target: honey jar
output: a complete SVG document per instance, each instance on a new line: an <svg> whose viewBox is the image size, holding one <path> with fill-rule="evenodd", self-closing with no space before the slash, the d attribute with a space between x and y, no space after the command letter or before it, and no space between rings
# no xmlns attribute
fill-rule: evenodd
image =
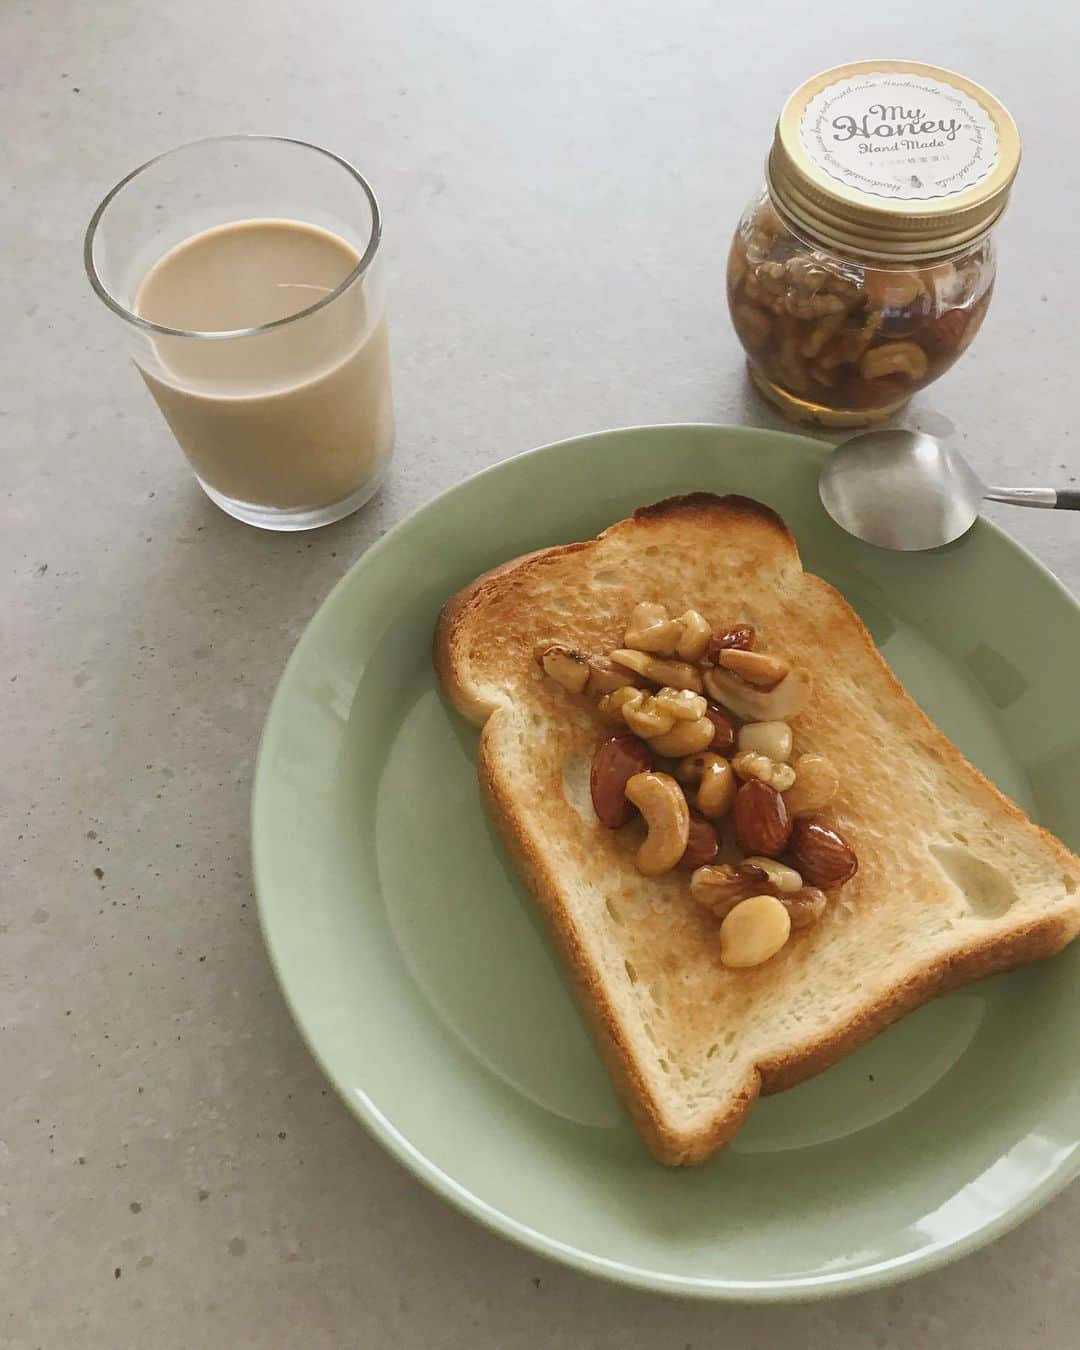
<svg viewBox="0 0 1080 1350"><path fill-rule="evenodd" d="M854 427L887 419L917 391L937 379L966 351L984 320L994 285L995 257L991 233L1006 205L1020 159L1019 135L1009 112L983 88L952 72L915 62L876 59L841 66L816 76L796 90L781 112L767 164L765 190L753 199L738 224L728 260L727 285L730 311L754 383L765 397L795 422Z"/></svg>

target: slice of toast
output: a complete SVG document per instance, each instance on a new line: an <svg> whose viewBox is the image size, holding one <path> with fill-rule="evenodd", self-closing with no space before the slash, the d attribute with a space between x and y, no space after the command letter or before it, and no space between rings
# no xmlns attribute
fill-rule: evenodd
<svg viewBox="0 0 1080 1350"><path fill-rule="evenodd" d="M596 538L516 559L481 577L445 605L436 631L435 660L442 685L453 706L482 728L478 771L489 809L562 950L606 1063L641 1133L659 1160L674 1165L700 1163L737 1131L759 1092L774 1093L824 1069L905 1013L946 989L1057 952L1080 931L1080 860L997 791L925 716L889 670L854 611L829 584L803 571L794 539L776 513L746 498L694 494L645 507ZM720 964L717 920L691 900L686 870L647 879L633 865L643 826L605 829L592 811L588 775L595 746L609 733L585 697L571 695L540 672L535 652L555 642L600 655L620 646L629 611L640 601L661 602L674 614L697 608L717 627L750 622L764 648L814 671L814 695L794 724L797 750L824 753L839 767L843 783L827 815L858 852L859 870L814 926L794 934L778 956L751 970L730 970Z"/></svg>

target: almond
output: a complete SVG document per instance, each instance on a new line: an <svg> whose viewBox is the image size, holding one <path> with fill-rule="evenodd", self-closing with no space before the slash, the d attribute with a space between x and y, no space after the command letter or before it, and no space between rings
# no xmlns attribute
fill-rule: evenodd
<svg viewBox="0 0 1080 1350"><path fill-rule="evenodd" d="M710 822L698 813L691 811L688 841L686 849L679 864L680 868L692 870L714 862L719 850L719 842L715 828Z"/></svg>
<svg viewBox="0 0 1080 1350"><path fill-rule="evenodd" d="M716 664L721 651L731 649L751 650L755 644L756 634L754 627L750 625L738 625L727 628L712 636L706 649L705 660L711 664Z"/></svg>
<svg viewBox="0 0 1080 1350"><path fill-rule="evenodd" d="M952 357L960 352L968 322L968 313L962 309L955 308L946 310L923 327L918 335L928 354L933 358Z"/></svg>
<svg viewBox="0 0 1080 1350"><path fill-rule="evenodd" d="M854 849L839 833L818 819L801 817L794 822L790 850L793 862L807 886L826 889L846 883L857 872L858 862Z"/></svg>
<svg viewBox="0 0 1080 1350"><path fill-rule="evenodd" d="M722 755L728 755L733 751L736 741L736 732L734 720L726 711L710 703L706 710L705 716L712 722L715 729L714 737L708 749Z"/></svg>
<svg viewBox="0 0 1080 1350"><path fill-rule="evenodd" d="M593 805L597 815L603 825L615 830L628 822L634 809L625 794L626 785L630 778L653 767L651 753L643 741L632 735L619 735L602 742L595 753L592 765L590 786Z"/></svg>
<svg viewBox="0 0 1080 1350"><path fill-rule="evenodd" d="M734 818L737 841L746 854L775 857L785 848L792 833L792 821L781 794L772 787L756 779L751 779L743 784L736 795L734 807Z"/></svg>
<svg viewBox="0 0 1080 1350"><path fill-rule="evenodd" d="M735 648L728 648L720 651L716 663L752 685L766 691L775 688L789 672L790 667L786 661L769 654Z"/></svg>

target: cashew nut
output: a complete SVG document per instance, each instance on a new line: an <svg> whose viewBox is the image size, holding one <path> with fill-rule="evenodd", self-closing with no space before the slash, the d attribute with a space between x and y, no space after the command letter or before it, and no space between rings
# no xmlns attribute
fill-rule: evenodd
<svg viewBox="0 0 1080 1350"><path fill-rule="evenodd" d="M669 732L650 738L650 745L654 752L664 757L675 758L692 755L704 750L710 745L715 734L715 727L710 719L704 716L692 721L678 721Z"/></svg>
<svg viewBox="0 0 1080 1350"><path fill-rule="evenodd" d="M697 669L688 663L663 659L644 652L627 649L618 649L610 653L610 659L618 665L625 667L655 684L680 689L690 689L697 693L702 693L702 679Z"/></svg>
<svg viewBox="0 0 1080 1350"><path fill-rule="evenodd" d="M928 360L922 348L914 342L894 342L871 348L864 353L859 364L859 373L865 379L874 379L893 374L899 374L913 381L924 379L928 369Z"/></svg>
<svg viewBox="0 0 1080 1350"><path fill-rule="evenodd" d="M803 711L809 702L813 681L810 671L801 667L794 668L771 690L756 688L730 671L719 666L706 671L704 679L706 692L709 697L741 718L750 721L789 720Z"/></svg>
<svg viewBox="0 0 1080 1350"><path fill-rule="evenodd" d="M717 819L729 812L735 800L738 784L729 762L720 755L710 753L696 757L701 763L698 792L695 804L700 813L711 819Z"/></svg>
<svg viewBox="0 0 1080 1350"><path fill-rule="evenodd" d="M678 783L666 773L644 772L632 776L625 785L625 796L640 810L648 828L648 835L637 851L635 862L639 872L647 876L659 875L672 869L677 865L686 849L689 837L690 818L688 804Z"/></svg>

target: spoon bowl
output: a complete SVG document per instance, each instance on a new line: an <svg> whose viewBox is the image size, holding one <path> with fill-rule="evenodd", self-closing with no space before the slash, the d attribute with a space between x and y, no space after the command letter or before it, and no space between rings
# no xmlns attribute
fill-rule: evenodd
<svg viewBox="0 0 1080 1350"><path fill-rule="evenodd" d="M976 520L986 488L961 455L925 433L896 428L876 430L854 436L838 447L825 465L818 484L821 501L834 521L853 535L875 546L910 551L939 547L962 536Z"/></svg>
<svg viewBox="0 0 1080 1350"><path fill-rule="evenodd" d="M818 485L821 501L834 521L857 538L876 546L906 551L917 551L943 546L962 536L977 519L982 499L1020 506L1080 511L1080 489L1035 487L1009 488L985 486L957 450L944 446L928 434L896 428L871 431L854 436L837 448L821 472Z"/></svg>

